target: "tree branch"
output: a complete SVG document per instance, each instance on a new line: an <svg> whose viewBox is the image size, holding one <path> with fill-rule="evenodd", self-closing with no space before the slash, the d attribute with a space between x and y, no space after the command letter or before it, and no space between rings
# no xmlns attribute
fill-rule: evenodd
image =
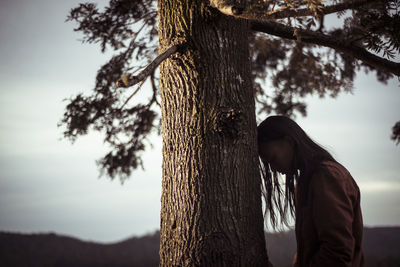
<svg viewBox="0 0 400 267"><path fill-rule="evenodd" d="M223 5L218 3L221 1L215 0L209 4L213 7L218 9L221 13L239 18L254 20L266 20L281 19L290 17L313 16L314 12L310 8L294 9L288 6L282 7L276 10L267 11L269 12L264 11L257 12L257 9L253 8L250 6L246 8L241 8L237 6L233 5ZM337 4L324 7L318 10L318 15L325 15L338 12L345 10L359 7L368 4L377 2L377 0L355 0ZM266 3L265 10L269 7Z"/></svg>
<svg viewBox="0 0 400 267"><path fill-rule="evenodd" d="M261 19L281 19L291 17L313 16L314 14L312 10L308 8L304 8L300 9L287 9L276 11L271 11L260 15ZM334 5L326 6L318 10L318 15L326 15L342 11L349 9L356 8L377 1L375 0L356 0L342 3ZM244 14L245 16L245 11Z"/></svg>
<svg viewBox="0 0 400 267"><path fill-rule="evenodd" d="M144 80L153 73L160 63L179 50L183 45L173 45L161 54L154 59L147 67L136 76L133 75L129 73L123 75L116 83L116 87L118 88L122 87L125 88L130 87Z"/></svg>
<svg viewBox="0 0 400 267"><path fill-rule="evenodd" d="M315 44L332 48L360 60L369 65L388 73L391 73L400 77L400 63L390 61L375 55L369 52L365 49L345 40L339 39L332 36L313 31L295 28L280 23L269 21L251 21L251 29L254 31L262 32L284 38L301 41L307 43Z"/></svg>

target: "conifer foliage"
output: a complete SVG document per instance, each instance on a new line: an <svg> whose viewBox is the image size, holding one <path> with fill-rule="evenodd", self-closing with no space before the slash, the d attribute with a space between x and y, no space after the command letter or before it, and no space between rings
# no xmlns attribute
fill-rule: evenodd
<svg viewBox="0 0 400 267"><path fill-rule="evenodd" d="M306 104L303 100L307 95L316 94L322 97L327 96L336 97L340 92L352 90L354 79L358 70L375 73L379 81L385 83L391 78L400 75L400 64L396 62L400 49L400 1L396 0L341 0L324 1L320 0L254 0L240 1L202 0L205 12L220 12L227 16L248 20L253 31L250 47L252 66L252 75L257 111L269 113L273 111L290 116L307 113ZM146 137L155 129L159 129L159 87L157 73L153 69L148 77L152 92L148 102L132 104L135 94L141 89L141 84L125 89L114 85L127 73L137 74L157 56L158 39L157 18L157 2L150 0L110 0L108 5L101 9L94 3L83 3L71 10L66 20L76 23L75 31L82 32L84 42L100 44L101 52L108 50L114 51L114 56L98 70L95 85L90 95L79 94L69 100L63 117L59 124L65 127L64 137L74 140L90 130L104 132L104 141L111 146L111 151L98 161L101 168L109 177L127 178L133 170L141 165L141 153L145 148ZM399 121L393 129L393 140L399 140Z"/></svg>

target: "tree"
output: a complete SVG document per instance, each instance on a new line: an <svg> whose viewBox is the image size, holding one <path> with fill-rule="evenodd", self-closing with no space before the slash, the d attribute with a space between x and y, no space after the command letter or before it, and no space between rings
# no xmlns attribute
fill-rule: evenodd
<svg viewBox="0 0 400 267"><path fill-rule="evenodd" d="M68 19L78 22L76 30L84 32L85 42L100 42L103 53L108 47L118 52L109 62L99 69L92 96L80 94L70 100L60 124L66 127L64 136L73 140L91 129L104 132L106 141L113 149L98 163L111 178L118 176L125 180L141 163L140 153L145 149L145 138L157 125L157 106L161 105L161 129L163 141L161 236L160 260L162 266L267 266L267 258L264 240L260 182L256 141L256 105L259 112L274 112L291 116L298 112L306 116L306 105L300 100L308 94L337 96L340 91L350 91L357 70L375 71L378 79L384 83L392 77L400 75L400 64L393 61L400 48L400 31L399 2L362 0L344 1L298 0L276 1L166 0L158 1L158 8L152 0L110 0L109 5L101 12L94 3L82 4L71 10ZM132 100L148 76L152 87L151 97L147 103L132 104ZM331 13L344 21L341 28L326 27L325 19ZM126 88L141 83L133 92ZM160 63L160 78L155 70ZM157 48L160 55L153 61Z"/></svg>

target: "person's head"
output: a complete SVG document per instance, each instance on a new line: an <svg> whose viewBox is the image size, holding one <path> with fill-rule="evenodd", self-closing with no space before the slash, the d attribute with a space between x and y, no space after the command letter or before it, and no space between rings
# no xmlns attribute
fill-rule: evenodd
<svg viewBox="0 0 400 267"><path fill-rule="evenodd" d="M296 181L306 185L307 181L313 170L321 161L328 160L334 161L334 158L323 148L312 140L294 120L284 116L270 116L257 126L258 151L262 163L261 170L265 189L264 196L266 201L267 209L270 214L272 224L276 227L276 218L274 209L275 207L280 215L282 223L287 223L288 209L293 216L294 212L294 184L295 180L305 180L303 181ZM285 189L283 196L278 177L278 172L286 175Z"/></svg>
<svg viewBox="0 0 400 267"><path fill-rule="evenodd" d="M290 175L294 170L293 162L295 151L295 145L294 141L290 136L286 134L275 138L266 139L258 143L258 150L259 156L263 163L269 164L272 171L277 171L283 174Z"/></svg>

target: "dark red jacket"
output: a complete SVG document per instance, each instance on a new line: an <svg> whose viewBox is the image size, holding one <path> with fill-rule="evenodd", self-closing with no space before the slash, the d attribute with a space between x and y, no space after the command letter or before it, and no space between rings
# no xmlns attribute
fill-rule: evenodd
<svg viewBox="0 0 400 267"><path fill-rule="evenodd" d="M296 208L296 228L297 250L297 261L294 265L300 267L307 266L336 267L364 266L364 259L361 245L363 228L362 215L360 205L360 192L356 183L350 174L343 166L336 162L326 161L319 166L313 174L309 183L307 198L304 202L298 201Z"/></svg>

